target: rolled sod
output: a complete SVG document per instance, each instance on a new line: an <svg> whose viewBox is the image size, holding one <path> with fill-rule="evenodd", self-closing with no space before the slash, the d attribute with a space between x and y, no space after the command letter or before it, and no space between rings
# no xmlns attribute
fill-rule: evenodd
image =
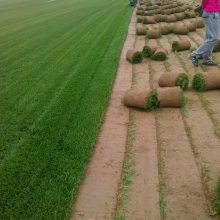
<svg viewBox="0 0 220 220"><path fill-rule="evenodd" d="M147 32L145 27L141 26L138 26L136 29L136 34L139 35L146 35L146 31Z"/></svg>
<svg viewBox="0 0 220 220"><path fill-rule="evenodd" d="M188 18L195 18L196 17L196 13L193 11L187 11L185 12L185 16L186 20Z"/></svg>
<svg viewBox="0 0 220 220"><path fill-rule="evenodd" d="M160 87L174 87L179 86L182 90L186 90L187 89L189 84L189 80L188 76L184 73L163 73L159 79L158 83Z"/></svg>
<svg viewBox="0 0 220 220"><path fill-rule="evenodd" d="M165 21L169 23L174 22L178 21L177 20L176 16L174 15L169 15L167 16Z"/></svg>
<svg viewBox="0 0 220 220"><path fill-rule="evenodd" d="M159 15L154 15L154 18L156 22L161 22L165 21L166 17L165 15L157 14Z"/></svg>
<svg viewBox="0 0 220 220"><path fill-rule="evenodd" d="M200 91L212 90L216 89L220 89L220 75L219 71L211 71L207 72L201 73L196 73L193 78L192 87L197 90Z"/></svg>
<svg viewBox="0 0 220 220"><path fill-rule="evenodd" d="M126 56L127 60L132 63L138 63L142 62L143 58L143 56L141 52L136 50L128 50Z"/></svg>
<svg viewBox="0 0 220 220"><path fill-rule="evenodd" d="M178 24L180 25L176 25L174 29L174 33L176 34L183 35L187 35L189 31L189 30L187 26L183 24Z"/></svg>
<svg viewBox="0 0 220 220"><path fill-rule="evenodd" d="M219 39L216 43L215 48L214 46L213 52L220 52L220 41Z"/></svg>
<svg viewBox="0 0 220 220"><path fill-rule="evenodd" d="M191 43L187 40L180 40L178 41L174 41L172 44L172 51L180 51L189 50L191 47Z"/></svg>
<svg viewBox="0 0 220 220"><path fill-rule="evenodd" d="M160 27L160 31L162 35L165 35L171 33L172 31L167 24L162 24Z"/></svg>
<svg viewBox="0 0 220 220"><path fill-rule="evenodd" d="M145 89L147 90L131 90L127 92L124 98L124 103L126 106L139 108L144 109L148 111L150 111L159 107L182 107L185 103L185 98L182 91L180 87L165 87L161 88L157 88L156 90Z"/></svg>
<svg viewBox="0 0 220 220"><path fill-rule="evenodd" d="M143 19L143 23L146 24L156 24L156 22L153 16L145 16Z"/></svg>
<svg viewBox="0 0 220 220"><path fill-rule="evenodd" d="M143 90L139 89L135 89L137 90L131 90L127 92L123 100L125 105L129 107L134 107L138 108L145 109L148 111L158 107L159 103L158 104L157 94L154 90L148 89Z"/></svg>
<svg viewBox="0 0 220 220"><path fill-rule="evenodd" d="M147 45L143 47L142 53L144 57L152 57L153 53L154 54L158 47L157 46Z"/></svg>
<svg viewBox="0 0 220 220"><path fill-rule="evenodd" d="M152 30L147 30L147 31L146 35L148 39L156 39L161 37L161 33L159 29L150 29Z"/></svg>
<svg viewBox="0 0 220 220"><path fill-rule="evenodd" d="M174 30L176 25L175 23L169 23L168 22L167 27L169 31L169 33L173 33Z"/></svg>
<svg viewBox="0 0 220 220"><path fill-rule="evenodd" d="M142 10L137 10L136 13L136 15L143 15L144 13L144 11Z"/></svg>
<svg viewBox="0 0 220 220"><path fill-rule="evenodd" d="M161 88L157 88L156 93L157 91L157 96L159 103L159 107L183 107L185 104L185 98L182 91L180 87L165 87Z"/></svg>
<svg viewBox="0 0 220 220"><path fill-rule="evenodd" d="M142 23L143 21L143 16L137 16L137 23Z"/></svg>
<svg viewBox="0 0 220 220"><path fill-rule="evenodd" d="M197 18L196 22L195 20L197 28L203 28L204 26L203 19L201 18Z"/></svg>
<svg viewBox="0 0 220 220"><path fill-rule="evenodd" d="M184 13L180 12L181 13L177 13L175 14L177 21L183 20L184 18Z"/></svg>
<svg viewBox="0 0 220 220"><path fill-rule="evenodd" d="M187 24L186 26L188 27L189 32L195 31L197 27L197 26L196 22L193 21L188 23Z"/></svg>
<svg viewBox="0 0 220 220"><path fill-rule="evenodd" d="M154 53L152 57L152 59L158 61L162 61L166 60L168 53L166 49L162 48L158 48Z"/></svg>

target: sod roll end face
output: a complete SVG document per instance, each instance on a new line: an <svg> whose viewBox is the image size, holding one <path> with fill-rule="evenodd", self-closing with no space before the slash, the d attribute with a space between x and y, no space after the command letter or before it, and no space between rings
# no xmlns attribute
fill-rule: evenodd
<svg viewBox="0 0 220 220"><path fill-rule="evenodd" d="M205 82L203 77L201 73L196 73L193 78L192 85L192 87L198 91L205 91Z"/></svg>
<svg viewBox="0 0 220 220"><path fill-rule="evenodd" d="M139 35L146 35L146 28L142 26L138 26L136 29L136 34Z"/></svg>
<svg viewBox="0 0 220 220"><path fill-rule="evenodd" d="M147 95L146 102L146 110L149 111L150 111L159 107L159 103L157 95L157 93L154 89L153 92L152 90L148 96Z"/></svg>
<svg viewBox="0 0 220 220"><path fill-rule="evenodd" d="M138 63L142 62L143 58L143 56L141 52L136 50L128 50L126 56L127 60L132 63Z"/></svg>
<svg viewBox="0 0 220 220"><path fill-rule="evenodd" d="M184 73L180 74L176 79L175 86L179 86L182 90L186 90L187 89L189 84L189 80L188 76Z"/></svg>
<svg viewBox="0 0 220 220"><path fill-rule="evenodd" d="M152 57L152 56L157 49L157 46L149 45L147 45L143 47L143 49L142 53L144 57Z"/></svg>

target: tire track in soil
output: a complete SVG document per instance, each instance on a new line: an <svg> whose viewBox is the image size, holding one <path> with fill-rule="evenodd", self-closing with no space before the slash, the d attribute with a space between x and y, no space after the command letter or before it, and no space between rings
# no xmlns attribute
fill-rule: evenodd
<svg viewBox="0 0 220 220"><path fill-rule="evenodd" d="M219 149L220 144L219 140L215 134L212 122L209 117L206 110L202 105L201 101L199 97L199 93L191 91L186 91L185 94L187 98L187 102L186 109L187 114L184 118L186 130L188 134L191 143L191 147L194 154L197 165L200 172L201 179L203 180L203 186L204 192L206 196L207 204L210 214L214 214L213 210L212 203L214 196L216 183L219 172L219 164L220 158L215 155L219 155L220 147ZM198 71L202 71L201 67L194 67L191 62L188 51L184 51L175 55L171 52L172 60L172 64L174 61L176 65L182 68L182 72L187 72L192 80L193 74ZM170 42L177 39L187 39L191 41L187 36L176 36L172 34L168 38Z"/></svg>
<svg viewBox="0 0 220 220"><path fill-rule="evenodd" d="M116 76L108 106L94 148L94 150L87 168L87 174L85 179L79 189L78 196L75 203L72 208L70 219L86 219L84 220L93 219L99 220L108 219L112 219L117 202L117 192L119 183L121 179L122 167L124 156L126 143L129 114L129 110L125 107L123 105L121 101L125 91L129 89L131 83L132 67L129 63L125 62L125 54L134 42L135 37L134 33L135 18L133 13L129 27L129 31L123 47Z"/></svg>
<svg viewBox="0 0 220 220"><path fill-rule="evenodd" d="M189 143L181 113L179 109L169 108L162 108L157 111L156 116L158 131L158 141L160 146L161 160L162 165L161 167L163 191L165 209L164 212L164 219L192 219L205 220L209 219L207 210L201 181L191 148ZM167 71L163 62L152 61L151 63L153 84L154 87L158 87L157 83L160 75ZM163 37L156 41L157 43L170 51L171 45ZM176 67L175 58L169 55L170 65L174 70L181 69L178 65ZM150 40L152 44L154 40Z"/></svg>

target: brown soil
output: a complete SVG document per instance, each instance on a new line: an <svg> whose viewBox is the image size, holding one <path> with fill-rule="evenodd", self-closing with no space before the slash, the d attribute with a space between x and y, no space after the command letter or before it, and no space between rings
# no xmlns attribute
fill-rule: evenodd
<svg viewBox="0 0 220 220"><path fill-rule="evenodd" d="M184 93L187 98L187 103L185 109L167 108L161 108L156 111L148 112L125 107L122 102L125 92L131 89L158 89L158 81L161 75L166 72L187 73L191 82L194 73L210 70L218 71L220 67L193 67L190 58L190 51L184 51L175 53L171 52L172 42L176 40L189 40L194 49L203 41L204 30L200 29L183 36L172 34L164 35L158 39L145 39L145 36L136 36L136 12L134 11L129 30L120 59L117 73L108 107L88 166L85 180L81 185L77 199L73 205L70 219L102 220L107 219L148 220L213 220L220 219L213 215L213 201L217 179L220 173L220 92L216 90L203 93L198 93L190 88ZM135 49L141 51L146 44L165 48L168 52L168 59L162 63L145 58L142 63L132 65L126 61L126 53L128 49ZM134 174L130 176L130 184L123 188L122 179L126 175L125 168L129 147L130 149L130 167ZM215 60L220 63L220 53L214 53ZM196 19L189 19L178 22L179 25ZM134 130L133 134L129 133L129 128L132 124ZM132 135L132 144L129 135Z"/></svg>

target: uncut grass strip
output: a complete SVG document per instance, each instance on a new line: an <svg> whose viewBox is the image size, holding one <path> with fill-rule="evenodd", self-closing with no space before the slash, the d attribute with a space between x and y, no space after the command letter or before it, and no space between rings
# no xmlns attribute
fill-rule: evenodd
<svg viewBox="0 0 220 220"><path fill-rule="evenodd" d="M62 150L61 146L63 146L63 141L68 141L70 145L69 147L73 144L70 143L73 143L78 144L78 149L84 149L83 151L87 150L86 149L81 147L86 145L87 141L89 142L93 139L90 135L86 137L88 138L86 139L82 138L83 135L84 137L84 132L81 127L82 123L77 123L76 120L73 124L74 128L69 135L70 138L71 136L72 141L68 139L66 139L62 140L62 136L59 138L61 138L59 142L58 141L60 147L54 149L58 154L59 156L59 152L65 153L64 155L71 152L66 152L65 149ZM83 116L87 118L92 121L97 117L95 112L91 113L91 108L92 106L96 108L97 106L92 102L91 104L91 98L87 96L84 96L88 98L86 98L85 103L89 103L88 108L78 109L78 113L83 114L80 116ZM56 164L52 164L48 167L51 172L48 173L53 176L54 175L60 182L60 175L61 174L57 175L57 169L54 169L54 165L58 166L57 159L59 162L59 157L54 157L54 154L50 154L52 155L50 156L52 160ZM52 186L56 180L53 182L50 177L45 176L45 181L39 185L40 190L44 185L48 185L47 184L50 179L49 186L50 192L54 190L54 187L50 187L52 183ZM41 216L45 213L48 206L46 207L41 207L42 204L37 204L33 206L38 211L36 215L40 215ZM98 83L94 82L92 87L89 87L93 90L95 89L96 93L100 95L100 90L101 89L97 88L97 84ZM89 128L94 127L90 125L93 124L87 120L86 122L83 122L83 125L89 129ZM105 77L107 76L108 78L110 72L106 70L106 65L103 65L101 69L105 71ZM34 195L38 195L40 199L41 198L45 198L40 196L43 192L34 194L36 193L33 192ZM112 67L111 63L108 63L109 59L109 57L107 57L107 61L108 65L109 68L113 68ZM73 156L79 159L80 155L74 154L70 154ZM29 210L28 209L25 215L30 216ZM75 119L75 114L73 115L71 114L72 119L71 121ZM46 127L48 132L53 128L50 127ZM36 189L36 186L32 184L31 189ZM97 74L98 78L103 76L102 74ZM97 100L98 101L99 100L99 96L94 96ZM100 81L100 82L104 82L106 81L102 79L101 77ZM44 174L43 170L39 171L39 175L40 173ZM56 204L61 210L60 204ZM67 192L68 190L68 185L66 182ZM58 209L57 214L59 217L59 211ZM72 134L76 134L77 132L77 137ZM90 89L87 93L91 93ZM69 122L69 126L71 126L71 122ZM60 172L65 168L62 168L59 172ZM27 201L31 202L33 200L31 198L31 201L29 200ZM69 150L72 148L67 148L66 150L69 149ZM46 124L49 123L46 120ZM60 164L61 168L63 164ZM62 198L66 198L64 195ZM21 201L17 201L18 204ZM45 120L44 122L44 127L45 125ZM78 140L82 140L81 142ZM103 86L102 84L99 85ZM34 141L36 141L39 139L37 138L38 139ZM40 135L39 132L38 135ZM48 169L47 165L45 168L47 167ZM54 216L54 215L55 214L51 215ZM67 147L66 145L65 148ZM43 153L42 151L41 154ZM38 158L37 156L36 159ZM38 179L37 177L36 180ZM68 203L67 201L66 204ZM54 203L49 203L52 204ZM63 216L63 211L62 214Z"/></svg>
<svg viewBox="0 0 220 220"><path fill-rule="evenodd" d="M79 84L79 87L78 93L75 94L76 97L76 94L79 98L80 94L80 87L82 87L82 84L80 84L79 83L79 82L82 77L82 76L86 75L88 76L87 73L86 67L81 67L81 69L74 68L75 72L79 71L83 74L79 74L76 76L75 77L71 83L72 84L74 84L70 86L73 87L75 83L76 84L75 87L78 83ZM60 95L61 93L62 95L61 91L66 91L64 90L70 82L67 81L69 80L75 76L73 74L67 76L67 80L65 84L65 80L61 85L62 90L58 89L58 93L53 94L54 96L54 98L49 97L50 99L49 103L47 103L47 106L51 106L51 103L55 102ZM17 123L21 130L24 126L27 127L29 126L22 124L18 120L17 115L15 112L15 120L18 121ZM90 67L91 69L93 64L94 68L99 62L99 61L90 60L91 64L92 64ZM100 48L103 48L103 46L97 38L97 43L98 44L93 46L98 50L97 45L100 45ZM29 103L30 102L28 100L20 106L20 107L22 110L24 105L25 107L27 103ZM7 145L7 141L11 140L9 135L9 140L6 140L3 146ZM85 84L87 81L85 80L83 78L85 86L86 89L87 85ZM27 110L24 115L26 118L27 114ZM79 68L82 63L84 62L80 63L78 63ZM45 92L43 92L43 99L45 95ZM34 113L32 112L31 111L29 115L31 115ZM37 93L36 92L34 89L33 94ZM43 104L41 103L37 104L40 106ZM36 110L34 105L32 109ZM45 88L47 88L47 84L45 84ZM46 110L43 111L46 112L47 110L47 108L45 106ZM41 113L41 117L43 117L42 111ZM11 120L11 115L9 118L10 122ZM6 130L6 136L7 138L7 133L8 131ZM92 55L90 54L88 54L88 57ZM26 96L30 99L33 99L30 97ZM15 132L17 132L17 130L15 127ZM102 57L102 54L100 54L100 57ZM43 101L47 102L49 101L45 100ZM101 38L103 36L100 36L100 40ZM87 76L87 80L89 79L89 77L88 78ZM36 123L36 120L33 122ZM7 122L3 123L6 124L7 124ZM8 113L7 111L7 115L8 117ZM86 70L86 73L82 73L85 72ZM77 89L77 87L76 87L74 88ZM51 90L52 92L54 91L52 90ZM8 147L5 148L8 149ZM109 39L110 41L110 36ZM89 66L89 61L88 64ZM41 99L38 100L41 100L42 98Z"/></svg>
<svg viewBox="0 0 220 220"><path fill-rule="evenodd" d="M207 206L211 215L215 214L212 205L214 195L213 194L213 190L217 176L217 173L219 173L218 163L216 159L212 160L213 154L211 153L205 152L208 147L202 147L203 146L207 146L205 139L206 136L201 136L205 138L198 138L198 134L201 134L201 129L197 128L203 125L201 124L206 124L206 130L202 129L209 137L209 142L213 142L209 147L212 146L212 152L214 149L215 154L219 154L216 152L217 148L213 147L219 145L217 138L214 133L214 130L210 123L210 118L208 118L207 110L202 105L199 100L199 95L194 95L194 93L188 93L187 97L194 100L194 102L192 102L190 107L186 108L187 116L185 121L186 125L186 129L189 134L190 139L192 142L192 150L194 154L197 165L199 169L201 178L203 181L203 186L207 201ZM185 55L183 59L179 56L178 58L181 64L185 71L189 73L189 70L193 67L189 59L187 66L184 62L184 60L187 60L187 54L182 52L182 57L184 53ZM195 112L200 112L200 114L195 114ZM202 121L198 120L202 117ZM188 64L190 66L187 68ZM192 106L194 106L193 108L192 110ZM200 108L197 106L201 106ZM196 99L196 104L195 102Z"/></svg>
<svg viewBox="0 0 220 220"><path fill-rule="evenodd" d="M97 14L105 12L105 11L113 9L113 8L117 5L113 4L112 5L105 8L98 9L96 5L92 7L86 8L82 8L81 10L89 11L87 13L83 14L82 14L80 10L76 12L75 13L74 8L70 9L73 11L71 13L63 15L61 12L67 9L63 8L59 8L59 13L57 13L55 17L51 18L47 15L47 20L42 22L40 22L40 20L35 24L32 22L30 27L26 26L25 25L23 30L22 28L22 31L14 33L14 34L10 33L9 33L4 37L0 37L3 40L1 40L2 44L1 49L2 47L3 52L7 50L2 46L7 46L8 42L11 38L11 43L13 43L12 47L13 47L24 42L23 40L15 39L15 33L17 35L16 36L21 35L21 39L27 39L24 41L28 41L27 35L29 35L29 33L33 34L34 36L38 36L42 34L42 30L43 32L49 28L45 28L41 30L38 29L46 25L51 29L53 26L53 24L56 24L56 29L58 25L59 26L64 26L63 25L59 25L59 22L62 22L67 19L67 20L74 17L75 18L71 20L71 25L75 27L75 26L81 24L82 26L82 19L85 23L86 20L91 18ZM31 19L34 19L36 17L31 16ZM9 30L13 30L16 28L14 27ZM19 26L18 27L22 24L19 24L15 27ZM6 42L2 42L4 40L8 41ZM70 22L66 22L67 25ZM103 4L99 4L102 6L103 7ZM34 25L34 30L33 28ZM30 30L31 27L31 32Z"/></svg>
<svg viewBox="0 0 220 220"><path fill-rule="evenodd" d="M48 105L53 102L53 97L52 99L50 95L47 100L46 98L45 100L45 95L47 94L48 88L47 82L52 80L48 79L50 80L46 80L45 86L42 87L46 89L45 91L41 91L43 89L39 89L39 87L40 85L42 88L41 81L37 87L33 87L36 88L39 90L38 93L35 88L34 90L33 88L33 92L32 94L30 90L27 95L23 97L23 101L19 103L19 101L16 105L19 110L19 108L23 109L29 102L32 106L33 104L34 103L29 101L32 100L36 93L37 93L38 94L40 102L43 98L46 104ZM76 76L77 71L83 72L85 71L87 72L86 68L85 68L81 66L83 63L83 59L82 62L78 62L74 69L74 72L71 73L73 74L67 75L67 80L69 80L74 77L78 77L74 79L77 84L81 77L81 75ZM61 81L62 78L58 78L58 85L62 82L61 87L62 88L64 89L60 90L55 84L50 90L50 94L54 96L56 101L57 95L53 92L55 88L57 88L58 94L63 90L64 90L67 85L64 81ZM102 36L99 38L96 37L96 41L93 41L97 43L94 46L94 48L98 49L97 46L100 45L100 49L103 48L102 42L101 44L99 40ZM8 120L13 122L14 123L13 117L8 113L10 112L5 112L5 116L7 116ZM90 68L98 63L98 61L90 60L90 62L88 62L88 65L91 64ZM16 112L15 113L15 120L18 121L17 124L22 128L24 125L19 122ZM3 101L2 110L2 115L4 116L5 106ZM41 99L39 95L39 91L40 91L43 94ZM94 57L94 56L88 53L87 58L91 57L90 56ZM9 136L9 140L8 140L2 145L6 144L7 146L7 142L11 139L10 138ZM8 125L8 121L4 122L5 125ZM24 115L25 118L27 115L27 110ZM41 106L43 104L42 102L37 105ZM8 100L6 97L6 104L8 104ZM31 108L35 110L35 105ZM16 133L17 132L17 128L14 128ZM30 115L34 114L33 113L32 111L29 115ZM81 69L77 68L77 66L82 68ZM14 105L13 101L12 103L12 107ZM3 121L5 117L2 117ZM89 52L94 51L93 49ZM102 57L102 54L99 56ZM69 67L72 68L72 65ZM92 49L92 45L90 45L91 47ZM5 135L7 136L7 132ZM12 115L14 112L13 110ZM66 71L69 72L69 70ZM79 93L80 92L76 93L79 94ZM81 84L80 87L82 86Z"/></svg>
<svg viewBox="0 0 220 220"><path fill-rule="evenodd" d="M96 37L95 34L96 32L96 28L95 30L88 32L88 31L81 32L79 33L84 35L84 37L82 37L74 44L70 47L69 48L69 44L75 39L71 39L64 44L65 45L61 44L57 50L54 49L54 53L48 53L50 49L47 52L47 50L42 54L37 53L36 59L35 57L26 68L33 71L36 76L40 76L42 75L38 73L42 71L42 70L47 71L44 69L48 67L50 71L56 71L57 66L61 65L61 62L67 57L70 59L70 56L74 56L69 60L69 65L75 62L73 58L78 59L78 56L81 56L80 53L82 54L87 52L85 47L87 44L90 45L89 43L85 44L83 48L84 48L85 51L82 50L82 45L80 44L86 41L90 41L90 39L93 43ZM19 77L23 77L20 79L22 80L16 79L14 75L11 76L11 80L15 81L14 82L10 87L13 85L13 88L17 83L20 87L21 86L20 82L29 84L29 83L28 79L32 81L33 81L33 74L30 75L29 71L24 71L24 75L18 73ZM37 61L38 65L33 67L37 67L35 68L31 67L34 65L31 63L35 63ZM42 61L42 63L43 64L39 65L39 61L40 57ZM51 64L53 69L51 69L51 66L47 67L49 62ZM45 57L44 54L47 54L49 54L49 55ZM54 58L55 54L57 58L55 60ZM8 90L4 90L2 91L8 92ZM91 37L95 38L91 40ZM66 51L63 54L62 51ZM42 59L43 56L46 59ZM14 68L10 66L9 66L9 68ZM61 52L62 56L59 55ZM27 64L24 61L25 65ZM91 24L92 28L93 24ZM104 26L104 23L100 23L103 24ZM99 26L98 24L97 29ZM106 20L105 23L107 23ZM62 47L65 46L65 48ZM53 64L56 63L56 65Z"/></svg>
<svg viewBox="0 0 220 220"><path fill-rule="evenodd" d="M38 49L36 55L32 53L30 58L30 54L31 50L33 53L33 48L28 50L30 50L27 54L27 52L24 53L28 55L24 57L22 56L18 56L22 58L20 59L15 59L18 55L16 52L14 59L12 55L10 55L10 57L11 61L6 61L8 62L2 64L1 67L3 68L9 66L10 69L18 69L18 65L20 70L21 62L25 64L26 65L30 65L26 68L32 68L33 64L37 62L39 65L39 60L41 60L43 56L44 58L44 65L47 66L49 57L54 57L54 54L57 54L59 48L59 53L62 54L63 50L62 48L65 44L68 48L68 50L71 43L73 49L74 44L72 42L76 41L75 46L79 41L80 40L73 40L76 39L80 39L81 34L82 35L88 34L88 32L89 26L82 31L77 34L77 35L72 32L70 33L70 37L72 34L72 37L67 40L63 41L63 36L59 41L61 42L57 42L56 43L57 39L55 39L55 43L48 38L49 43L50 47L47 46L46 48L40 51ZM17 78L17 76L21 77L23 75L19 74L16 74L18 75L13 74L11 80L13 83L15 75ZM4 71L4 69L0 72L7 72L7 76L8 76L10 72L6 68ZM57 48L55 51L54 44L58 45L58 49ZM27 74L21 79L26 79ZM89 21L91 28L93 24L95 25ZM97 21L101 20L99 19L101 18L96 18ZM11 63L8 66L7 63ZM14 62L16 66L12 66L14 65ZM26 61L28 58L28 64L27 61ZM48 45L48 41L46 44ZM103 20L105 19L100 19ZM3 58L2 61L4 60Z"/></svg>

